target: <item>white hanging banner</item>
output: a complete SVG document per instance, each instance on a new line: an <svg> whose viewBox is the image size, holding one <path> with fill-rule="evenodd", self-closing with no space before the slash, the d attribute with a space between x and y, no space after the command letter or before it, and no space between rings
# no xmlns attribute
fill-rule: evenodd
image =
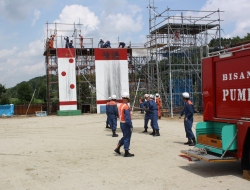
<svg viewBox="0 0 250 190"><path fill-rule="evenodd" d="M73 48L59 48L57 49L58 61L58 72L59 92L59 109L62 110L77 110L77 105L76 86L76 77L75 66L76 68L75 59L75 49Z"/></svg>

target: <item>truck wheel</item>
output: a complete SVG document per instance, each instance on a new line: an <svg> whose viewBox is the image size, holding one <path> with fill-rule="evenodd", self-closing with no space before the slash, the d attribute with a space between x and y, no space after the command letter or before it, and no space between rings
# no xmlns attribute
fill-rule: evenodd
<svg viewBox="0 0 250 190"><path fill-rule="evenodd" d="M250 170L250 130L248 130L244 145L243 149L243 153L241 161L241 166L242 170Z"/></svg>
<svg viewBox="0 0 250 190"><path fill-rule="evenodd" d="M250 149L247 151L244 151L243 156L241 160L241 166L242 170L250 170ZM246 154L244 153L246 152Z"/></svg>

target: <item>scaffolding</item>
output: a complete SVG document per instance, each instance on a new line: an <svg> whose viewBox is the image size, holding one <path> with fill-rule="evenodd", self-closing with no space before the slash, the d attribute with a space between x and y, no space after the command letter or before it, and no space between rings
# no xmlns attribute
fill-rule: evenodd
<svg viewBox="0 0 250 190"><path fill-rule="evenodd" d="M191 100L193 101L196 111L202 111L202 99L201 80L202 76L201 69L201 59L209 54L209 49L208 44L210 39L216 39L218 42L218 46L221 47L220 42L221 37L220 18L221 10L211 11L179 10L172 10L168 7L162 12L158 13L153 0L149 0L149 35L147 35L147 41L145 45L148 51L148 63L143 67L146 74L144 77L148 84L147 89L147 93L160 93L163 105L167 112L172 118L174 113L179 113L183 107L182 94L184 92L189 92Z"/></svg>
<svg viewBox="0 0 250 190"><path fill-rule="evenodd" d="M46 71L47 97L47 113L52 115L52 107L54 108L56 105L59 110L59 104L58 74L57 72L58 68L57 61L57 48L65 48L65 39L67 36L74 41L74 47L76 58L76 68L77 108L83 112L96 113L96 106L95 69L95 58L94 53L95 49L93 43L93 38L88 38L84 37L83 47L81 44L79 33L81 36L81 24L50 23L46 23L47 29L47 39L45 40L44 51ZM133 102L134 98L135 88L137 81L138 76L137 71L139 69L139 65L146 65L145 56L146 56L145 52L144 43L133 44L133 46L130 41L127 47L127 51L129 74L129 84L131 95L131 99ZM52 38L55 33L53 44L53 47L48 45ZM112 43L112 46L118 47L118 42L116 43ZM140 52L144 52L143 56ZM134 51L134 56L132 55Z"/></svg>
<svg viewBox="0 0 250 190"><path fill-rule="evenodd" d="M57 105L59 110L59 97L58 80L58 76L57 69L58 71L57 58L57 48L64 48L66 43L65 38L69 37L74 43L74 47L76 58L76 72L77 94L77 105L78 109L83 110L91 113L95 112L96 107L94 103L95 103L95 90L94 86L95 82L94 54L93 49L93 38L83 38L83 45L81 42L81 24L50 23L46 23L47 29L47 38L45 42L44 56L45 56L46 79L47 105L47 110L48 114L51 114L53 105ZM51 46L47 45L51 42L53 34L55 34Z"/></svg>

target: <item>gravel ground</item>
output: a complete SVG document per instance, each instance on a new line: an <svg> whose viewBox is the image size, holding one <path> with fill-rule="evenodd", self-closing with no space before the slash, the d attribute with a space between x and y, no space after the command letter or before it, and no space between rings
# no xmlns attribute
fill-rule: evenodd
<svg viewBox="0 0 250 190"><path fill-rule="evenodd" d="M122 150L122 155L116 155L114 151L119 139L123 136L119 127L117 131L120 137L116 138L111 137L111 131L105 128L106 115L101 115L93 114L77 116L63 116L29 117L22 116L9 118L1 118L0 135L0 190L58 190L105 189L109 190L124 189L140 189L147 190L156 189L177 190L182 189L235 190L235 189L246 190L250 190L250 182L242 178L242 172L240 166L240 162L226 163L208 163L201 161L190 162L186 159L179 157L181 150L187 150L191 147L183 144L186 140L183 125L183 120L176 118L162 118L159 122L161 137L155 137L142 133L143 129L143 114L133 113L133 120L134 130L132 135L130 152L135 154L135 157L127 158L123 157L124 150ZM202 115L196 115L194 124L202 119Z"/></svg>

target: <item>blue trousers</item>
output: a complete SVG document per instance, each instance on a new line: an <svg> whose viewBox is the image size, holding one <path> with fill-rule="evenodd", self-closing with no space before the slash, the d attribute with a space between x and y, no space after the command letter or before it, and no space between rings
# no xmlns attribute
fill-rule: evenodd
<svg viewBox="0 0 250 190"><path fill-rule="evenodd" d="M154 130L159 130L158 119L158 112L155 113L157 114L153 114L151 122L151 125Z"/></svg>
<svg viewBox="0 0 250 190"><path fill-rule="evenodd" d="M109 125L110 125L109 115L107 115L107 117L106 124Z"/></svg>
<svg viewBox="0 0 250 190"><path fill-rule="evenodd" d="M194 135L192 131L193 118L190 119L186 121L184 117L184 124L186 135L187 138L190 139L194 138Z"/></svg>
<svg viewBox="0 0 250 190"><path fill-rule="evenodd" d="M111 127L111 129L115 131L117 127L117 117L114 115L109 115L109 120Z"/></svg>
<svg viewBox="0 0 250 190"><path fill-rule="evenodd" d="M122 131L123 135L124 136L120 139L119 143L121 146L124 145L124 149L127 150L129 150L131 137L132 134L130 126L125 123L120 123L120 127Z"/></svg>
<svg viewBox="0 0 250 190"><path fill-rule="evenodd" d="M148 127L148 123L151 118L151 115L150 115L146 113L144 119L144 128L147 129ZM152 124L152 119L151 121L151 126Z"/></svg>

